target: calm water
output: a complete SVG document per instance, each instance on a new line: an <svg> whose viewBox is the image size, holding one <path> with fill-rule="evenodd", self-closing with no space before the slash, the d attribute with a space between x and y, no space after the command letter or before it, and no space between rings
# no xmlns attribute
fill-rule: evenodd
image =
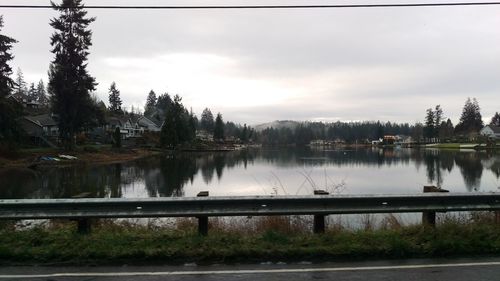
<svg viewBox="0 0 500 281"><path fill-rule="evenodd" d="M317 150L295 149L262 149L224 153L184 154L173 156L159 156L121 164L56 168L45 168L34 171L25 169L0 170L0 198L66 198L88 192L94 197L148 197L195 196L199 191L208 190L211 196L233 195L312 194L314 189L326 189L333 193L352 194L398 194L421 193L423 185L434 184L454 192L493 191L500 192L500 154L482 152L399 149Z"/></svg>

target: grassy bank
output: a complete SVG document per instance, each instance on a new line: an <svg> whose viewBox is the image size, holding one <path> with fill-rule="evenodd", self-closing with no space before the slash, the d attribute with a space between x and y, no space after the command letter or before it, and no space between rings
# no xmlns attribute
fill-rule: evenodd
<svg viewBox="0 0 500 281"><path fill-rule="evenodd" d="M135 160L157 154L161 152L145 149L135 148L131 149L127 148L115 149L110 146L104 145L100 146L88 146L78 147L73 151L65 151L61 149L45 148L25 149L21 149L13 155L9 156L8 157L0 154L0 168L9 168L13 167L20 168L25 168L36 163L40 165L61 165L84 164L105 164L118 163ZM77 157L77 160L45 161L37 162L37 158L45 156L52 157L58 157L59 154L69 155Z"/></svg>
<svg viewBox="0 0 500 281"><path fill-rule="evenodd" d="M207 238L197 235L193 220L173 228L121 225L110 223L101 223L88 235L76 234L74 225L59 224L48 227L19 230L4 226L0 233L0 263L5 264L119 264L123 263L136 264L222 263L276 261L327 261L352 259L406 258L429 257L486 255L500 255L500 225L485 221L465 222L450 220L442 223L435 229L418 225L370 230L351 230L335 228L322 235L314 235L308 232L279 227L250 233L221 228L215 225Z"/></svg>

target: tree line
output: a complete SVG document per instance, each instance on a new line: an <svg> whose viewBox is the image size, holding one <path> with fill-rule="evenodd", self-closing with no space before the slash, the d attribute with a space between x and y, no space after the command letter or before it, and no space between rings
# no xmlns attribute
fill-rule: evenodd
<svg viewBox="0 0 500 281"><path fill-rule="evenodd" d="M97 18L87 16L82 0L63 0L61 4L50 3L59 14L49 22L54 31L50 39L51 50L53 57L49 66L47 88L42 81L28 85L25 81L22 73L19 69L15 81L11 78L12 70L8 63L14 58L11 52L15 39L0 33L0 121L0 141L14 147L22 133L17 121L22 114L22 109L6 97L12 94L22 94L41 104L46 104L57 118L61 143L66 149L74 148L76 135L90 129L103 124L106 115L126 115L117 85L114 81L109 87L109 108L92 93L96 91L97 81L87 70L89 49L92 45L92 32L89 27ZM162 146L170 148L195 140L197 130L210 136L216 141L221 141L228 137L240 138L244 143L252 139L263 144L307 144L313 139L340 140L350 143L363 142L381 138L385 135L410 135L417 141L444 139L474 134L484 126L477 99L467 99L459 122L455 127L449 118L445 121L443 110L440 105L430 108L426 112L425 124L418 123L411 125L407 123L375 122L336 122L332 123L304 122L293 128L268 128L258 133L248 126L224 121L220 112L214 116L208 107L203 112L200 119L182 103L182 98L177 95L172 98L168 93L157 96L152 89L147 96L144 114L161 126L160 140ZM500 117L498 111L490 122L494 125L500 125ZM3 18L0 16L0 32L3 27Z"/></svg>
<svg viewBox="0 0 500 281"><path fill-rule="evenodd" d="M301 145L309 144L313 140L321 140L336 141L350 143L365 143L371 140L381 139L386 135L409 135L414 127L405 122L401 124L389 122L371 121L357 122L342 122L338 121L333 123L315 122L303 122L299 123L293 128L287 127L277 128L269 127L257 133L256 138L257 142L270 145L292 144Z"/></svg>
<svg viewBox="0 0 500 281"><path fill-rule="evenodd" d="M50 3L59 15L51 19L50 24L54 31L50 38L51 50L53 57L50 63L48 73L48 84L46 88L42 80L36 85L32 83L28 86L24 79L22 71L18 70L16 80L11 80L12 70L8 63L14 58L11 52L12 46L17 40L0 33L0 122L2 124L0 132L0 141L14 145L19 140L21 133L17 121L23 113L22 108L7 98L10 94L26 97L31 101L47 106L57 119L60 140L66 149L74 149L76 135L104 124L106 116L122 116L128 114L123 108L119 90L115 82L110 85L109 92L109 108L92 93L96 91L97 81L88 71L88 63L89 49L92 45L92 32L89 27L97 18L87 16L82 0L63 0L61 4ZM157 97L152 90L147 97L144 115L152 118L161 128L160 140L162 146L171 148L183 143L192 141L196 136L196 131L199 127L197 117L182 104L180 96L176 95L172 98L167 93ZM241 134L240 130L247 134L247 127L229 122L223 123L222 115L218 113L214 120L212 115L203 116L200 125L205 131L213 135L213 140L222 140L228 135ZM0 32L3 27L3 18L0 16Z"/></svg>
<svg viewBox="0 0 500 281"><path fill-rule="evenodd" d="M484 126L479 104L476 98L467 98L464 105L458 124L455 127L449 118L445 121L444 113L440 105L437 105L433 108L426 109L425 124L424 125L418 124L422 129L423 135L419 137L422 138L426 141L436 142L443 141L447 141L461 139L461 140L473 138L477 136L479 132ZM497 111L492 118L489 124L493 126L500 126L500 115Z"/></svg>

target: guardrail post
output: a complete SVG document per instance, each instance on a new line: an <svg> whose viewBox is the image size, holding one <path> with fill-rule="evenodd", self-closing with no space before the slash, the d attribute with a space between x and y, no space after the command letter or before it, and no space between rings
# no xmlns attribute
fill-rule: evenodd
<svg viewBox="0 0 500 281"><path fill-rule="evenodd" d="M82 234L89 234L91 231L91 223L90 219L86 218L81 218L79 219L75 219L75 220L77 223L77 233ZM91 193L89 192L85 192L72 196L71 198L79 199L80 198L87 198L91 197Z"/></svg>
<svg viewBox="0 0 500 281"><path fill-rule="evenodd" d="M314 222L313 229L313 233L318 234L324 233L325 231L325 215L314 215ZM327 192L323 190L314 190L314 195L329 195L329 192Z"/></svg>
<svg viewBox="0 0 500 281"><path fill-rule="evenodd" d="M203 236L207 236L208 234L208 217L206 216L199 216L198 219L198 233ZM197 197L208 197L209 195L209 191L202 191L197 194Z"/></svg>
<svg viewBox="0 0 500 281"><path fill-rule="evenodd" d="M435 227L436 223L436 212L423 212L422 215L422 221L423 225L434 227ZM447 190L445 190L435 186L425 186L423 187L423 191L424 193L443 192L450 192Z"/></svg>
<svg viewBox="0 0 500 281"><path fill-rule="evenodd" d="M90 219L84 218L82 219L77 219L77 232L80 234L89 234L91 230L91 226Z"/></svg>

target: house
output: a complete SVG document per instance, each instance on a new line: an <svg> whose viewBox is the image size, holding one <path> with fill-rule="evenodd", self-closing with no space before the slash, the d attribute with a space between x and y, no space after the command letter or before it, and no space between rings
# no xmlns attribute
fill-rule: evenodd
<svg viewBox="0 0 500 281"><path fill-rule="evenodd" d="M118 128L119 128L122 139L126 139L131 137L134 136L134 127L131 122L129 117L121 116L119 117L111 117L107 118L105 127L107 132L111 134L113 134L117 127Z"/></svg>
<svg viewBox="0 0 500 281"><path fill-rule="evenodd" d="M26 116L22 117L19 121L22 127L28 136L34 136L38 137L42 136L47 137L57 137L59 133L58 126L53 114L42 114L40 115L30 116Z"/></svg>
<svg viewBox="0 0 500 281"><path fill-rule="evenodd" d="M392 135L384 135L383 138L383 144L390 145L394 144L397 140L396 136Z"/></svg>
<svg viewBox="0 0 500 281"><path fill-rule="evenodd" d="M136 115L134 116L121 116L117 117L117 116L107 118L105 127L107 132L111 134L118 128L119 128L122 138L122 139L126 139L130 138L139 137L145 132L160 132L161 128L154 122L145 116L140 116Z"/></svg>
<svg viewBox="0 0 500 281"><path fill-rule="evenodd" d="M318 140L314 140L310 141L310 146L323 146L327 145L327 142L325 140L317 139Z"/></svg>
<svg viewBox="0 0 500 281"><path fill-rule="evenodd" d="M161 131L161 127L159 126L154 122L148 118L144 116L140 116L135 122L137 126L141 128L140 132L141 134L145 132L159 132Z"/></svg>
<svg viewBox="0 0 500 281"><path fill-rule="evenodd" d="M500 139L500 126L488 125L486 126L480 130L480 135L485 136L489 138L496 139Z"/></svg>
<svg viewBox="0 0 500 281"><path fill-rule="evenodd" d="M208 132L204 130L197 130L196 133L196 138L203 141L213 141L213 134L211 134Z"/></svg>
<svg viewBox="0 0 500 281"><path fill-rule="evenodd" d="M37 109L41 107L42 107L40 103L35 100L31 99L26 95L22 94L11 94L6 98L12 100L22 105L23 107L31 109Z"/></svg>

